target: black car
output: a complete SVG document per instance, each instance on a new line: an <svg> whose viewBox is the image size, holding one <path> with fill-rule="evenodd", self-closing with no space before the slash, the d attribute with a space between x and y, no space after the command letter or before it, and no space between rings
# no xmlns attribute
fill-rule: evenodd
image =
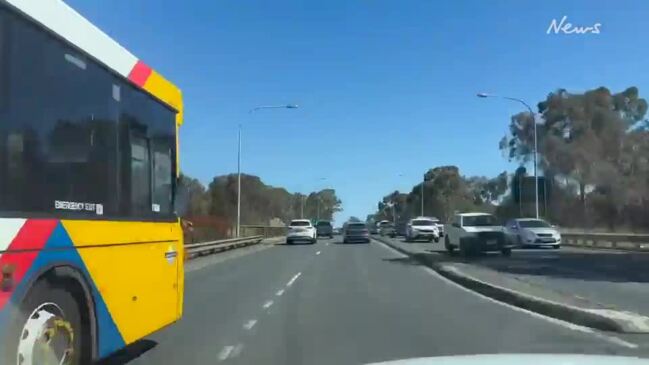
<svg viewBox="0 0 649 365"><path fill-rule="evenodd" d="M330 238L333 238L333 227L330 221L318 221L316 225L317 236L326 236Z"/></svg>

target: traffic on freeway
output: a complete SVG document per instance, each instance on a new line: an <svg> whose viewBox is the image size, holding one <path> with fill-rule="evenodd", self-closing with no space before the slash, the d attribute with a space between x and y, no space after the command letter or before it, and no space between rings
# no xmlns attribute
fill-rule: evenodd
<svg viewBox="0 0 649 365"><path fill-rule="evenodd" d="M79 0L0 0L0 365L249 364L632 364L649 362L649 106L643 93L649 85L642 42L649 3L469 1L260 1L114 2Z"/></svg>

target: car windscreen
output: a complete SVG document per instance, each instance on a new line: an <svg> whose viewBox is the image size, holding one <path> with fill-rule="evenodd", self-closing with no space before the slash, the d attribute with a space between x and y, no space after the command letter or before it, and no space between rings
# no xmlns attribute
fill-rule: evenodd
<svg viewBox="0 0 649 365"><path fill-rule="evenodd" d="M383 222L378 225L382 228L388 227L392 227L393 225L392 223L388 222Z"/></svg>
<svg viewBox="0 0 649 365"><path fill-rule="evenodd" d="M481 226L496 226L500 225L494 216L490 215L478 215L474 216L464 216L462 220L462 225L470 227Z"/></svg>
<svg viewBox="0 0 649 365"><path fill-rule="evenodd" d="M544 221L540 220L520 220L519 223L520 227L527 228L549 228L552 226L551 225Z"/></svg>
<svg viewBox="0 0 649 365"><path fill-rule="evenodd" d="M331 227L331 223L329 222L323 221L325 222L319 222L317 223L317 227Z"/></svg>
<svg viewBox="0 0 649 365"><path fill-rule="evenodd" d="M303 226L309 226L310 224L309 222L305 221L295 221L290 223L290 226L294 227Z"/></svg>
<svg viewBox="0 0 649 365"><path fill-rule="evenodd" d="M435 221L431 220L413 220L412 223L413 226L431 226L436 224Z"/></svg>

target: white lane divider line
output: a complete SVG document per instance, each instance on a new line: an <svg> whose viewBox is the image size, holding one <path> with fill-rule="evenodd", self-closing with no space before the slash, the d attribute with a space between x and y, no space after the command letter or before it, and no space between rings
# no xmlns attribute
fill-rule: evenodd
<svg viewBox="0 0 649 365"><path fill-rule="evenodd" d="M282 289L278 290L275 294L277 295L275 296L279 296L283 295L284 291L284 289Z"/></svg>
<svg viewBox="0 0 649 365"><path fill-rule="evenodd" d="M257 321L258 320L253 319L246 322L243 326L244 329L249 330L250 330L256 325Z"/></svg>
<svg viewBox="0 0 649 365"><path fill-rule="evenodd" d="M316 255L320 255L321 253L321 251L317 251L316 254Z"/></svg>
<svg viewBox="0 0 649 365"><path fill-rule="evenodd" d="M233 348L231 354L230 353L230 358L233 358L238 356L242 351L244 346L242 345L244 344L239 343Z"/></svg>
<svg viewBox="0 0 649 365"><path fill-rule="evenodd" d="M298 273L290 279L290 281L285 285L288 287L289 287L301 276L301 272Z"/></svg>
<svg viewBox="0 0 649 365"><path fill-rule="evenodd" d="M266 309L267 309L271 306L272 306L274 302L271 300L268 301L263 304L263 308Z"/></svg>
<svg viewBox="0 0 649 365"><path fill-rule="evenodd" d="M234 349L234 346L225 346L218 355L218 359L221 361L223 361L227 359L231 354Z"/></svg>

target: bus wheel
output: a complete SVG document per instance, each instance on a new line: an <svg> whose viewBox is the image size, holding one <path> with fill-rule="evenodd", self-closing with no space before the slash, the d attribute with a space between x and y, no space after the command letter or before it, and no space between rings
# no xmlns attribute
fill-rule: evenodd
<svg viewBox="0 0 649 365"><path fill-rule="evenodd" d="M15 346L13 351L7 352L16 355L9 364L27 365L48 364L82 365L82 326L79 305L72 295L61 288L51 286L44 280L40 280L30 291L27 298L21 304L14 329L8 342Z"/></svg>

